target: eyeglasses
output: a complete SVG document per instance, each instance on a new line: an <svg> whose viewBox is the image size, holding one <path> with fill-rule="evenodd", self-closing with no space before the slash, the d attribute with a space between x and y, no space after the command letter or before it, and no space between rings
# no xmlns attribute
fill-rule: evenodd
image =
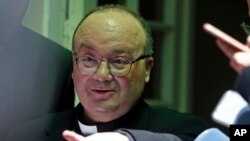
<svg viewBox="0 0 250 141"><path fill-rule="evenodd" d="M109 60L102 60L98 59L91 55L86 55L77 57L73 58L75 59L77 66L78 70L83 74L90 75L95 74L98 69L100 65L101 62L103 61L107 62L110 73L114 76L123 76L127 75L130 71L132 64L140 60L150 57L150 55L143 55L132 61L127 58L123 57L116 57Z"/></svg>

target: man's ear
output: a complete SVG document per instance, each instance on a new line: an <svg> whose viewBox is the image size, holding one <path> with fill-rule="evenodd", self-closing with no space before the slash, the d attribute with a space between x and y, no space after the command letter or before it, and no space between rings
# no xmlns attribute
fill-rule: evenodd
<svg viewBox="0 0 250 141"><path fill-rule="evenodd" d="M153 57L149 57L146 61L146 66L145 77L145 81L146 83L149 82L150 78L150 73L154 63L154 61Z"/></svg>

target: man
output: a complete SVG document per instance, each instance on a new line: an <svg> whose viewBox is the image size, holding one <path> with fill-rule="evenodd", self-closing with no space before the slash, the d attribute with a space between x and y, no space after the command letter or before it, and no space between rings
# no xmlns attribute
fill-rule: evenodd
<svg viewBox="0 0 250 141"><path fill-rule="evenodd" d="M47 138L43 138L49 140L58 139L62 140L62 131L66 129L74 131L67 131L63 132L63 138L69 141L92 140L112 140L125 141L132 140L143 141L152 140L156 141L167 140L174 140L176 141L183 140L187 141L192 140L207 127L202 121L188 114L182 114L166 108L152 108L147 105L142 98L144 86L150 80L150 72L153 65L152 50L152 39L149 27L138 15L122 6L114 5L110 5L97 8L86 16L79 24L73 36L73 68L72 77L74 81L75 90L81 103L72 111L48 116L30 123L24 128L18 128L15 132L21 134L19 137L15 134L14 138L19 139L22 137L27 140L24 136L26 131L32 138L40 138L46 134ZM23 129L32 129L32 132L43 132L35 135L31 135L28 130L23 131ZM45 125L41 123L51 122L51 124ZM40 123L40 127L35 125ZM35 127L39 128L33 129Z"/></svg>

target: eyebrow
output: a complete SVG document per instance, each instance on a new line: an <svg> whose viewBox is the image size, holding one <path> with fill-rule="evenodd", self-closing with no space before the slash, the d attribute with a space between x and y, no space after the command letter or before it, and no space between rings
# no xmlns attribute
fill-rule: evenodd
<svg viewBox="0 0 250 141"><path fill-rule="evenodd" d="M126 50L118 49L114 49L113 52L117 54L127 53L128 54L132 54L134 52L131 50Z"/></svg>
<svg viewBox="0 0 250 141"><path fill-rule="evenodd" d="M115 49L111 51L114 53L119 54L125 53L131 55L133 54L134 50L129 50L119 49ZM90 46L85 44L81 44L79 48L74 52L76 54L82 50L82 49L86 48L95 52L96 52L98 51L94 48Z"/></svg>
<svg viewBox="0 0 250 141"><path fill-rule="evenodd" d="M76 50L74 50L74 54L76 55L78 53L83 49L86 48L92 50L96 50L90 46L84 44L80 44L80 47Z"/></svg>

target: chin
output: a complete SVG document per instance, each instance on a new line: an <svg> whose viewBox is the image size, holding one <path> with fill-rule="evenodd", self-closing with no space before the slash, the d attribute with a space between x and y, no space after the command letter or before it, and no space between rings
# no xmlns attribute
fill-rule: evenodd
<svg viewBox="0 0 250 141"><path fill-rule="evenodd" d="M106 112L113 112L117 110L119 108L120 104L118 102L108 101L104 101L106 102L102 102L97 105L96 106L96 111L105 113Z"/></svg>

